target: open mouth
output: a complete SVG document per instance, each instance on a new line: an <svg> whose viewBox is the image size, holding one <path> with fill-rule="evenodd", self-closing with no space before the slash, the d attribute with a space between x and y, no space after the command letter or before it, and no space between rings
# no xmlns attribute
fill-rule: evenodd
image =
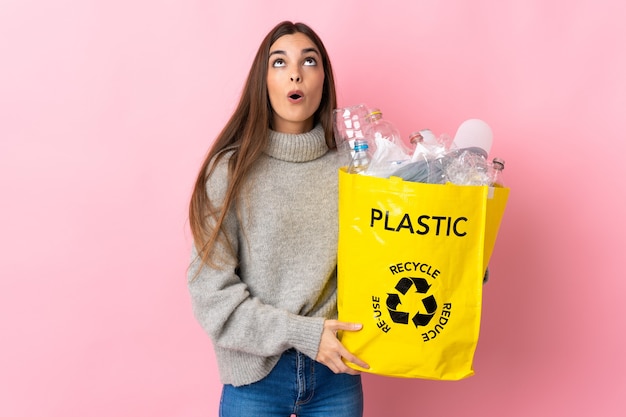
<svg viewBox="0 0 626 417"><path fill-rule="evenodd" d="M294 102L298 102L303 99L304 96L302 91L298 90L293 90L289 92L288 93L287 98L288 96L289 101Z"/></svg>

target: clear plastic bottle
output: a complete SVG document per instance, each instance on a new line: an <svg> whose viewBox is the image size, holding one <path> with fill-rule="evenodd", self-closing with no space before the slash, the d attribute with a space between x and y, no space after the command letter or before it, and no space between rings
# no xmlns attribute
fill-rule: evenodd
<svg viewBox="0 0 626 417"><path fill-rule="evenodd" d="M352 159L354 140L365 138L364 130L367 124L367 117L369 113L368 107L364 104L359 104L351 106L338 108L333 111L333 115L335 139L338 152L341 156L343 165L348 165ZM375 151L371 143L369 147L371 152Z"/></svg>
<svg viewBox="0 0 626 417"><path fill-rule="evenodd" d="M421 131L415 131L409 134L409 141L411 145L415 147L416 146L424 141L424 139Z"/></svg>
<svg viewBox="0 0 626 417"><path fill-rule="evenodd" d="M497 158L493 158L491 166L491 186L496 187L504 187L503 176L503 172L505 164L505 160L495 157Z"/></svg>
<svg viewBox="0 0 626 417"><path fill-rule="evenodd" d="M367 124L364 132L367 138L375 143L381 139L388 140L402 149L402 151L409 155L412 153L403 141L399 131L392 123L385 119L383 119L383 114L379 108L372 109L367 117Z"/></svg>
<svg viewBox="0 0 626 417"><path fill-rule="evenodd" d="M414 131L409 136L409 141L414 149L412 153L411 160L413 162L424 160L428 159L430 153L424 143L424 139L422 131Z"/></svg>
<svg viewBox="0 0 626 417"><path fill-rule="evenodd" d="M394 175L399 176L408 181L439 184L445 182L443 167L443 163L446 150L444 146L439 144L431 130L427 129L413 132L409 135L409 141L414 148L410 161L410 163L398 170Z"/></svg>
<svg viewBox="0 0 626 417"><path fill-rule="evenodd" d="M369 167L371 160L369 149L368 140L358 139L354 141L354 154L352 159L348 167L347 172L353 174L364 173Z"/></svg>

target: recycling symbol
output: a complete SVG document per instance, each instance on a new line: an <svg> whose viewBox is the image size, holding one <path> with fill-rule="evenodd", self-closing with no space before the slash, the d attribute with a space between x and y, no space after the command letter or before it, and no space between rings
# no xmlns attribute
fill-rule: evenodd
<svg viewBox="0 0 626 417"><path fill-rule="evenodd" d="M403 277L398 282L395 287L398 293L388 293L386 305L392 321L401 324L408 324L410 313L398 310L398 306L402 305L401 296L405 296L414 285L416 293L423 294L427 294L431 286L425 278ZM437 307L437 303L433 294L425 297L421 300L424 310L420 307L411 319L417 329L418 326L426 326L435 314Z"/></svg>

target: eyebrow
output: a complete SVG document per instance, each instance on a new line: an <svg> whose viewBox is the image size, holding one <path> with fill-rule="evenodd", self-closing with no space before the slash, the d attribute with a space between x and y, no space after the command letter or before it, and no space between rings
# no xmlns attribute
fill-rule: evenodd
<svg viewBox="0 0 626 417"><path fill-rule="evenodd" d="M301 54L302 55L312 52L313 52L319 56L320 55L319 51L315 48L313 47L308 48L302 49ZM283 50L277 50L270 52L270 56L277 54L287 55L285 54L287 53Z"/></svg>

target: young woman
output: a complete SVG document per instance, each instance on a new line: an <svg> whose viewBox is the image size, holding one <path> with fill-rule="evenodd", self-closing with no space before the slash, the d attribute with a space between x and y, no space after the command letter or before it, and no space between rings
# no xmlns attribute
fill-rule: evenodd
<svg viewBox="0 0 626 417"><path fill-rule="evenodd" d="M195 315L212 340L223 386L219 416L319 416L354 417L362 415L363 401L360 374L345 364L350 361L366 369L368 365L347 351L336 337L337 331L359 331L361 324L336 321L337 203L337 172L340 163L334 148L332 113L337 104L331 64L323 43L311 28L301 23L282 22L270 31L261 44L252 65L238 106L210 150L197 178L190 205L190 222L194 243L188 283Z"/></svg>

